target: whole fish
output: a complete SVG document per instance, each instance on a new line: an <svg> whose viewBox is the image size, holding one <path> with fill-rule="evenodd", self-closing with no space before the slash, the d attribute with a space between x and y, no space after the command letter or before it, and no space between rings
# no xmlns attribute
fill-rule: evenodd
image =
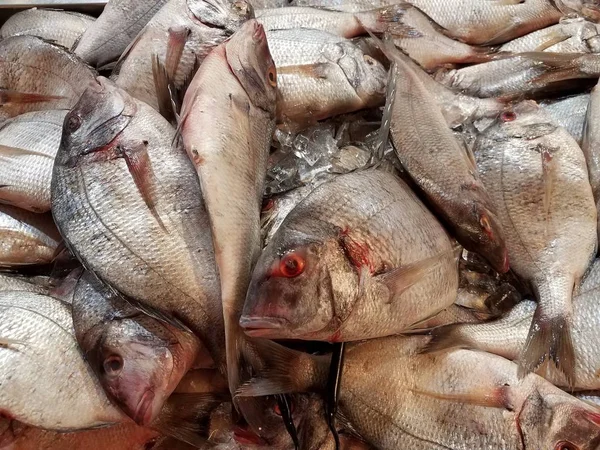
<svg viewBox="0 0 600 450"><path fill-rule="evenodd" d="M94 79L95 72L82 61L62 47L50 43L34 36L14 36L0 41L0 99L2 106L0 113L0 119L11 117L31 111L46 109L67 109L72 107L86 88L88 83Z"/></svg>
<svg viewBox="0 0 600 450"><path fill-rule="evenodd" d="M185 148L198 173L202 192L209 216L220 277L227 350L227 366L229 384L232 394L239 384L241 358L246 349L246 341L238 323L250 279L252 268L261 249L260 213L267 161L275 125L277 74L262 25L252 18L242 26L232 37L209 54L194 77L184 99L181 115L181 132Z"/></svg>
<svg viewBox="0 0 600 450"><path fill-rule="evenodd" d="M430 351L454 347L473 348L497 354L511 360L517 359L525 344L535 311L537 306L535 302L527 300L520 303L513 308L508 315L496 321L485 323L451 325L434 330L434 339L429 347ZM600 369L600 361L595 350L600 342L597 332L599 324L597 309L599 284L597 263L592 287L589 283L583 283L580 294L574 298L572 327L573 341L576 356L573 371L572 385L560 374L550 371L541 374L555 385L576 390L596 390L600 389L597 373Z"/></svg>
<svg viewBox="0 0 600 450"><path fill-rule="evenodd" d="M0 126L0 202L8 203L35 212L46 212L50 210L50 188L53 164L61 139L63 122L68 110L47 110L26 113L5 121Z"/></svg>
<svg viewBox="0 0 600 450"><path fill-rule="evenodd" d="M211 50L235 32L243 22L253 16L252 6L244 0L171 0L163 6L149 22L122 56L117 71L118 75L116 81L117 85L135 97L158 109L159 101L153 73L153 62L155 58L164 65L172 83L175 88L182 88L192 77L195 69ZM175 48L180 50L171 57L168 53Z"/></svg>
<svg viewBox="0 0 600 450"><path fill-rule="evenodd" d="M600 86L595 86L589 97L589 101L584 121L584 125L582 133L582 140L581 147L586 159L590 183L592 187L594 198L597 204L600 200L600 127L597 122L600 118Z"/></svg>
<svg viewBox="0 0 600 450"><path fill-rule="evenodd" d="M376 170L369 170L339 176L313 190L286 218L260 257L255 269L240 322L249 336L276 338L288 338L337 342L364 339L394 334L408 330L419 322L436 314L454 302L458 285L458 274L454 248L448 236L439 223L406 185L392 174Z"/></svg>
<svg viewBox="0 0 600 450"><path fill-rule="evenodd" d="M95 20L92 16L74 12L49 9L44 9L33 8L16 13L8 18L4 23L0 29L0 36L4 39L12 36L23 35L32 35L57 44L67 48L71 48L84 32Z"/></svg>
<svg viewBox="0 0 600 450"><path fill-rule="evenodd" d="M476 65L437 73L436 79L452 89L459 90L465 94L478 97L499 97L506 101L525 97L530 98L569 87L573 80L598 78L600 74L600 56L596 53L555 53L535 52L521 54Z"/></svg>
<svg viewBox="0 0 600 450"><path fill-rule="evenodd" d="M172 145L176 132L158 112L134 98L105 78L100 77L85 92L78 103L66 117L61 144L54 168L52 184L52 211L60 231L68 245L80 260L104 282L153 312L180 320L195 333L207 347L219 368L224 362L224 338L218 276L215 264L209 221L202 201L199 182L193 167L181 146Z"/></svg>
<svg viewBox="0 0 600 450"><path fill-rule="evenodd" d="M104 450L148 450L159 436L158 432L149 428L140 427L134 424L124 424L90 430L66 433L60 433L27 426L13 421L10 425L10 439L9 450L88 450L92 448L100 448ZM7 439L3 434L0 440Z"/></svg>
<svg viewBox="0 0 600 450"><path fill-rule="evenodd" d="M554 121L567 130L576 141L580 144L582 143L588 108L591 98L590 94L579 94L555 100L547 100L539 102L540 106L551 116ZM589 164L587 168L591 170Z"/></svg>
<svg viewBox="0 0 600 450"><path fill-rule="evenodd" d="M166 400L192 365L198 352L200 344L190 332L182 331L148 316L129 304L112 290L103 284L91 272L85 272L78 281L72 303L73 319L77 340L87 360L110 398L139 425L148 426L156 419Z"/></svg>
<svg viewBox="0 0 600 450"><path fill-rule="evenodd" d="M89 428L122 421L122 413L110 403L82 355L75 339L70 309L67 304L47 296L33 293L4 291L0 293L0 330L2 345L0 349L0 377L3 388L0 392L0 408L10 417L33 426L60 431Z"/></svg>
<svg viewBox="0 0 600 450"><path fill-rule="evenodd" d="M457 39L470 44L481 44L488 45L504 43L518 37L558 22L563 15L555 6L553 0L529 0L525 1L499 0L456 0L441 2L437 0L407 0L445 29L447 34Z"/></svg>
<svg viewBox="0 0 600 450"><path fill-rule="evenodd" d="M347 346L339 398L339 410L351 429L376 448L383 450L395 450L399 448L471 450L497 449L515 450L529 448L595 450L600 439L600 408L576 399L533 373L519 381L517 365L501 357L482 352L457 350L436 354L419 354L428 337L391 337L367 341ZM312 355L281 349L281 353L275 355L264 376L255 379L241 389L240 395L262 395L293 391L310 391L323 389L327 380L329 357Z"/></svg>
<svg viewBox="0 0 600 450"><path fill-rule="evenodd" d="M598 28L593 24L582 18L568 18L561 20L558 24L547 27L508 42L500 47L498 51L516 53L546 51L544 52L567 53L597 53L600 49L600 36L598 32Z"/></svg>
<svg viewBox="0 0 600 450"><path fill-rule="evenodd" d="M94 67L104 66L113 61L117 60L153 16L166 4L168 0L110 0L107 4L99 18L90 26L85 31L75 46L75 53Z"/></svg>
<svg viewBox="0 0 600 450"><path fill-rule="evenodd" d="M37 214L7 205L0 205L0 266L17 266L35 264L47 264L52 262L61 239L50 214Z"/></svg>
<svg viewBox="0 0 600 450"><path fill-rule="evenodd" d="M366 55L355 45L349 41L324 31L305 29L273 30L267 34L269 46L277 71L277 114L279 123L306 126L331 116L380 105L384 102L387 75L383 65L370 56Z"/></svg>
<svg viewBox="0 0 600 450"><path fill-rule="evenodd" d="M542 362L551 362L570 379L575 357L570 330L571 326L573 289L585 272L596 251L596 210L583 153L568 132L556 124L534 102L524 102L504 114L478 138L475 148L477 163L481 178L497 208L498 216L505 231L511 266L517 275L530 284L539 303L519 362L522 372L535 371Z"/></svg>
<svg viewBox="0 0 600 450"><path fill-rule="evenodd" d="M509 263L502 229L488 195L477 174L476 168L469 150L462 146L449 129L446 120L435 99L430 93L418 74L419 68L414 69L406 63L405 57L394 53L397 66L396 82L390 107L382 122L389 120L391 137L397 156L409 175L424 193L434 208L443 218L459 242L468 250L477 252L486 258L496 270L502 273L508 271Z"/></svg>
<svg viewBox="0 0 600 450"><path fill-rule="evenodd" d="M10 274L0 274L0 291L23 291L43 294L47 294L49 290L49 286L39 282L33 277L27 277Z"/></svg>

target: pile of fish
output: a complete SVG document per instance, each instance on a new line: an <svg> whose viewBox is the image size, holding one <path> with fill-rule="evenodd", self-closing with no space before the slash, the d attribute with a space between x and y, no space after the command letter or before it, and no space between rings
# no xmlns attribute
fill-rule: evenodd
<svg viewBox="0 0 600 450"><path fill-rule="evenodd" d="M600 260L598 254L600 189L600 1L594 0L196 0L110 0L98 18L69 11L30 8L10 16L0 32L0 450L282 449L323 450L587 450L600 449Z"/></svg>

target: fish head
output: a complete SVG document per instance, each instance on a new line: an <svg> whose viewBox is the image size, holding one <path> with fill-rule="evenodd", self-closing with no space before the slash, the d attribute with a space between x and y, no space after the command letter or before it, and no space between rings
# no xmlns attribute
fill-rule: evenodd
<svg viewBox="0 0 600 450"><path fill-rule="evenodd" d="M229 67L245 91L253 105L268 113L270 117L274 117L275 113L277 78L277 74L274 62L271 56L263 26L254 19L250 19L226 42L226 56Z"/></svg>
<svg viewBox="0 0 600 450"><path fill-rule="evenodd" d="M534 448L558 450L590 450L597 449L600 445L600 408L577 399L544 381L539 384L537 389L528 396L518 416L518 429L527 448Z"/></svg>
<svg viewBox="0 0 600 450"><path fill-rule="evenodd" d="M274 338L291 338L310 339L319 333L328 333L333 325L335 315L333 306L339 296L346 297L344 293L349 288L348 276L356 283L356 274L345 258L338 240L325 230L293 230L285 226L285 222L264 250L255 267L240 322L248 335L257 337Z"/></svg>
<svg viewBox="0 0 600 450"><path fill-rule="evenodd" d="M128 125L135 114L136 110L135 101L126 93L109 80L103 77L98 77L84 92L77 103L65 117L60 149L57 155L57 164L69 167L74 167L84 164L113 158L119 136Z"/></svg>
<svg viewBox="0 0 600 450"><path fill-rule="evenodd" d="M366 107L375 106L383 102L385 95L386 85L388 77L385 67L373 57L366 55L356 46L348 42L342 42L331 48L335 48L339 52L337 56L337 63L344 73L349 83L364 103ZM330 57L336 55L327 55Z"/></svg>
<svg viewBox="0 0 600 450"><path fill-rule="evenodd" d="M195 358L194 343L170 330L154 319L144 317L140 319L132 318L113 319L96 327L88 337L89 345L94 347L86 354L104 389L112 400L139 425L147 426L156 419L164 403L175 388Z"/></svg>
<svg viewBox="0 0 600 450"><path fill-rule="evenodd" d="M250 3L245 0L187 0L187 6L192 15L199 21L209 27L223 29L232 34L238 30L246 21L254 17L254 10Z"/></svg>

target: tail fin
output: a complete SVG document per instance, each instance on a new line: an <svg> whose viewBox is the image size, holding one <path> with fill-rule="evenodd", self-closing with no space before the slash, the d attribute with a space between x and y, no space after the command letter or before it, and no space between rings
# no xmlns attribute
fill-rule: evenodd
<svg viewBox="0 0 600 450"><path fill-rule="evenodd" d="M151 426L162 433L166 435L195 446L199 447L206 444L206 437L208 433L208 420L211 411L224 401L229 401L229 397L221 394L214 394L175 394L171 395L163 407L157 419Z"/></svg>

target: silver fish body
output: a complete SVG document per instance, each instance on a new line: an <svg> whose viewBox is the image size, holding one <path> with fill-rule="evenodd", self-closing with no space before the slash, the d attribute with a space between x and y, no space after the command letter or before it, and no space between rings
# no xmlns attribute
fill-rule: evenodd
<svg viewBox="0 0 600 450"><path fill-rule="evenodd" d="M541 101L539 104L557 123L568 131L571 135L580 145L582 144L588 108L590 101L590 94L580 94L556 100L551 100ZM588 164L588 169L591 167Z"/></svg>

